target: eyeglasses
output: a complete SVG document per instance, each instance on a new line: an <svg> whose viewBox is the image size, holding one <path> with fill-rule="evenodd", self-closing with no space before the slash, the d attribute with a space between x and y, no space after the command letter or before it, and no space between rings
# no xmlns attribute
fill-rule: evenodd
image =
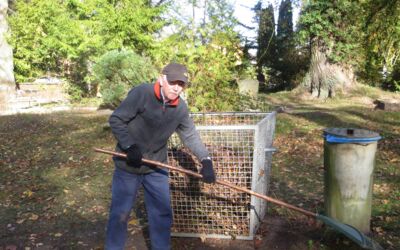
<svg viewBox="0 0 400 250"><path fill-rule="evenodd" d="M187 87L188 84L184 83L186 82L180 81L171 81L171 82L167 80L166 76L164 75L162 78L162 80L167 83L168 83L168 85L172 86L177 85L183 88Z"/></svg>
<svg viewBox="0 0 400 250"><path fill-rule="evenodd" d="M168 84L172 86L177 85L183 88L184 88L188 85L184 83L185 82L179 81L173 81L171 82L167 81Z"/></svg>

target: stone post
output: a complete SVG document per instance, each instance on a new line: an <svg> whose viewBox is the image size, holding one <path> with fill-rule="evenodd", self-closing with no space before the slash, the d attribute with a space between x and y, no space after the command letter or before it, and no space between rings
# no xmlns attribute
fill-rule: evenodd
<svg viewBox="0 0 400 250"><path fill-rule="evenodd" d="M6 35L9 31L6 17L8 8L8 0L0 0L0 114L5 114L12 113L13 109L12 105L12 101L15 97L15 81L13 71L13 54L12 49L6 40Z"/></svg>
<svg viewBox="0 0 400 250"><path fill-rule="evenodd" d="M252 79L243 79L238 81L239 93L244 94L250 95L251 97L256 98L258 94L259 88L259 84L258 80Z"/></svg>

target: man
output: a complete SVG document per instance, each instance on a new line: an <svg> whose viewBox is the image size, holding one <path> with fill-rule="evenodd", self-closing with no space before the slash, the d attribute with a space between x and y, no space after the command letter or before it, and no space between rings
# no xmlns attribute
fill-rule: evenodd
<svg viewBox="0 0 400 250"><path fill-rule="evenodd" d="M170 196L168 174L167 170L160 169L143 163L142 158L163 162L167 162L167 142L170 136L176 131L183 142L201 162L202 168L200 172L203 176L203 181L207 183L215 182L215 175L212 162L208 152L201 140L190 117L186 103L180 98L180 94L188 84L188 73L185 66L177 63L169 63L163 70L157 81L153 84L142 84L132 89L126 98L112 114L109 119L112 131L118 142L115 150L127 153L127 159L114 157L115 169L112 185L112 199L106 237L106 250L123 249L127 235L127 222L139 187L143 185L145 203L148 217L151 246L152 250L165 249L170 249L170 234L172 222L172 211L170 203Z"/></svg>

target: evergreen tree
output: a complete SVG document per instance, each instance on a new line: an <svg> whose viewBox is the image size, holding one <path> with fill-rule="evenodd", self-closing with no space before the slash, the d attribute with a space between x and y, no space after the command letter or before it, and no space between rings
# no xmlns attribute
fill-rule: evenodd
<svg viewBox="0 0 400 250"><path fill-rule="evenodd" d="M283 0L280 5L279 10L278 22L277 27L277 41L278 43L282 42L286 44L290 43L291 40L293 40L293 22L292 7L291 0Z"/></svg>
<svg viewBox="0 0 400 250"><path fill-rule="evenodd" d="M64 77L85 92L95 88L90 85L90 67L103 53L114 49L129 48L140 54L152 55L156 49L156 42L155 35L165 24L160 18L165 6L152 6L148 0L87 0L83 1L73 0L65 1L43 0L32 0L30 1L17 1L12 5L13 11L9 18L11 31L10 44L14 47L15 74L18 81L22 82L50 72Z"/></svg>
<svg viewBox="0 0 400 250"><path fill-rule="evenodd" d="M260 82L265 82L265 77L266 72L264 72L265 67L272 68L275 56L275 26L274 11L273 7L270 3L269 6L264 9L260 8L259 13L259 19L258 17L259 26L257 40L258 44L257 55L257 70L258 78Z"/></svg>
<svg viewBox="0 0 400 250"><path fill-rule="evenodd" d="M387 89L395 91L400 91L400 80L399 76L400 62L400 5L400 1L393 0L391 1L378 0L376 1L369 1L365 6L366 17L365 24L363 29L366 35L363 45L365 48L366 58L363 71L363 76L367 83L374 86L381 86Z"/></svg>
<svg viewBox="0 0 400 250"><path fill-rule="evenodd" d="M291 87L291 81L295 74L297 70L293 58L295 55L295 51L293 29L292 5L291 0L283 0L280 5L279 10L279 14L277 26L276 49L276 55L274 64L274 68L279 72L279 77L281 80L280 89L285 89Z"/></svg>
<svg viewBox="0 0 400 250"><path fill-rule="evenodd" d="M190 86L185 93L189 105L192 111L209 111L236 110L241 107L238 101L238 94L236 82L238 75L239 68L243 65L243 52L240 42L240 36L234 29L238 22L233 15L234 11L233 7L228 0L214 1L206 1L195 1L196 6L201 6L206 8L202 12L204 16L199 24L193 22L190 12L189 16L182 11L182 2L176 2L171 9L177 14L174 25L170 28L174 29L174 34L165 38L162 42L160 57L159 61L174 61L183 63L188 66L191 81ZM185 0L188 5L191 7L194 1L190 0Z"/></svg>

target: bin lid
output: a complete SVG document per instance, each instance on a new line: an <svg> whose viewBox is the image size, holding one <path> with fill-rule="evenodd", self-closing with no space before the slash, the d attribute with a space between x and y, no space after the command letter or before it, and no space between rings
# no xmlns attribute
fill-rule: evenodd
<svg viewBox="0 0 400 250"><path fill-rule="evenodd" d="M381 137L379 133L368 130L363 129L351 128L328 128L324 129L324 137L328 142L339 143L366 143L373 142L377 141L381 139Z"/></svg>

